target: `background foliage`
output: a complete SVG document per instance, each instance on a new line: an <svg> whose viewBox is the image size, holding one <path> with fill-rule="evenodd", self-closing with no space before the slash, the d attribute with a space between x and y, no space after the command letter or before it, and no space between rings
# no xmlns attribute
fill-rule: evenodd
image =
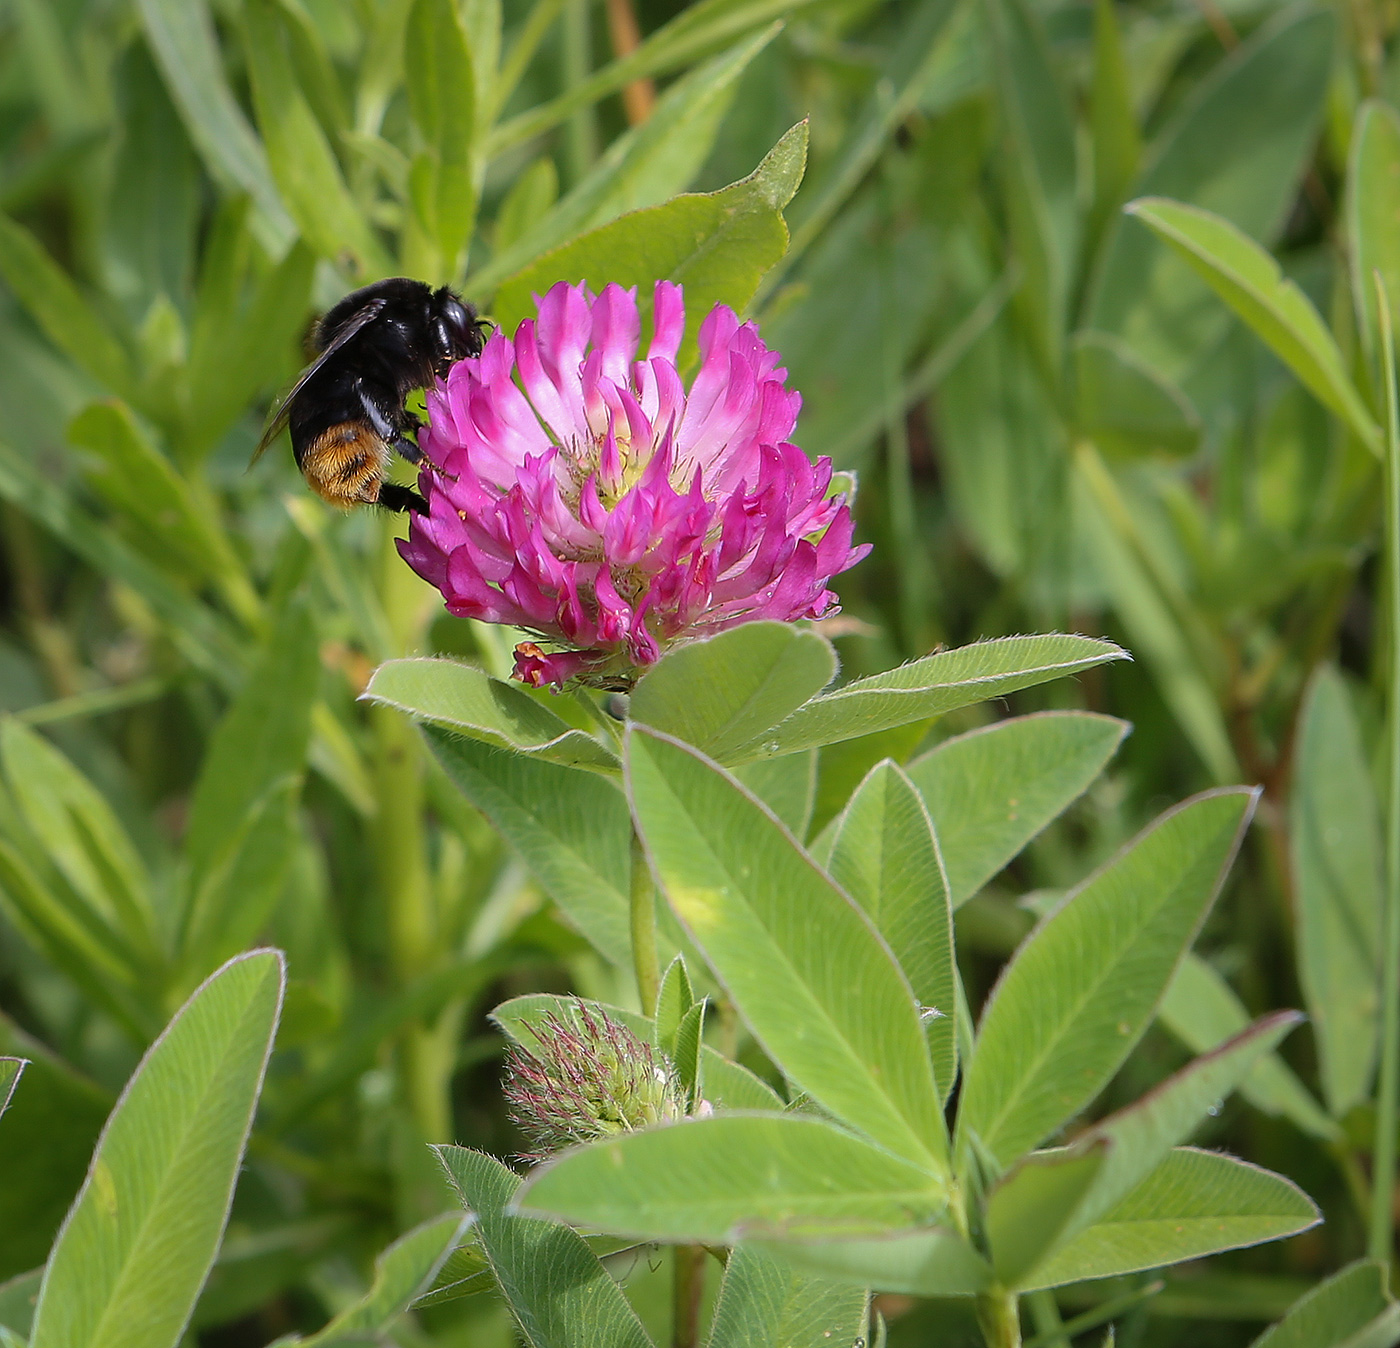
<svg viewBox="0 0 1400 1348"><path fill-rule="evenodd" d="M612 22L626 6L478 0L8 0L0 12L0 539L0 782L0 1052L33 1060L4 1119L0 1280L41 1263L118 1090L167 1018L223 960L262 939L287 951L286 1006L228 1235L194 1317L202 1343L237 1345L315 1329L366 1294L376 1252L447 1205L427 1140L514 1151L496 1085L503 1041L483 1012L508 995L569 989L625 1002L627 978L563 922L526 863L456 794L397 712L356 702L374 665L401 653L454 652L505 674L501 635L448 618L392 552L394 520L322 510L281 451L246 471L268 400L296 369L308 318L357 283L395 272L455 282L503 324L527 311L534 258L625 212L743 180L799 118L811 119L807 176L779 223L800 162L686 207L694 230L752 229L772 258L751 305L805 397L800 443L861 473L860 528L876 553L841 585L847 611L829 630L851 675L980 637L1058 626L1119 639L1138 659L821 754L814 836L872 765L1015 711L1075 705L1125 718L1135 729L1084 799L957 910L958 950L975 1007L1042 900L1077 881L1169 802L1205 786L1258 781L1266 790L1233 879L1153 1032L1099 1106L1126 1102L1253 1014L1304 1005L1313 1016L1199 1138L1289 1175L1320 1203L1327 1224L1289 1242L1179 1270L1127 1315L1119 1342L1237 1344L1364 1249L1361 1160L1369 1145L1380 839L1375 786L1384 643L1377 619L1376 313L1345 264L1379 268L1399 295L1396 9L1382 0L1343 3L753 0L639 3L640 45ZM1280 362L1159 235L1184 228L1165 207L1124 216L1125 202L1153 195L1204 206L1267 248L1331 326ZM403 1342L509 1342L501 1306L478 1296L422 1311ZM956 1307L885 1298L895 1341L956 1340ZM1238 288L1288 333L1300 299L1237 247ZM640 1259L624 1276L643 1318L665 1321L663 1278ZM685 279L695 312L707 281L700 265Z"/></svg>

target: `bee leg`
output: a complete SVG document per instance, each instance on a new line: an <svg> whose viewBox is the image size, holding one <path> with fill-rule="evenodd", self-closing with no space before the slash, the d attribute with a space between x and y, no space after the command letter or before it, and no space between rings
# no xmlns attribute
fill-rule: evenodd
<svg viewBox="0 0 1400 1348"><path fill-rule="evenodd" d="M395 484L386 482L381 485L377 503L380 507L396 513L410 512L425 515L429 514L426 500L418 493L409 488Z"/></svg>

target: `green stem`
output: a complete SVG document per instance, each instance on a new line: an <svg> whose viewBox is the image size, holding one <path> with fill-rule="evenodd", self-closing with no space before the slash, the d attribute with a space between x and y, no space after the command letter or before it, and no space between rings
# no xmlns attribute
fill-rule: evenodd
<svg viewBox="0 0 1400 1348"><path fill-rule="evenodd" d="M660 984L655 905L655 892L650 872L640 839L634 830L631 843L630 921L634 966L642 1014L649 1017L654 1015Z"/></svg>
<svg viewBox="0 0 1400 1348"><path fill-rule="evenodd" d="M1016 1293L997 1288L978 1295L976 1306L977 1317L987 1348L1021 1348L1022 1341Z"/></svg>
<svg viewBox="0 0 1400 1348"><path fill-rule="evenodd" d="M568 0L563 15L563 81L566 92L586 83L591 71L591 7L588 0ZM565 142L569 186L573 186L583 179L597 157L597 126L595 109L590 103L575 110L567 123Z"/></svg>
<svg viewBox="0 0 1400 1348"><path fill-rule="evenodd" d="M700 1313L704 1284L704 1270L705 1250L699 1245L674 1246L673 1255L673 1295L672 1348L696 1348L699 1338Z"/></svg>
<svg viewBox="0 0 1400 1348"><path fill-rule="evenodd" d="M1394 1236L1393 1193L1395 1187L1397 1106L1400 1089L1400 410L1397 406L1394 345L1388 298L1378 273L1375 278L1378 292L1387 419L1385 454L1386 536L1385 540L1386 594L1389 605L1388 790L1386 822L1386 881L1383 910L1380 971L1382 1012L1368 1248L1371 1257L1390 1262Z"/></svg>
<svg viewBox="0 0 1400 1348"><path fill-rule="evenodd" d="M1046 1290L1038 1290L1026 1294L1026 1303L1036 1330L1034 1343L1044 1348L1072 1348L1053 1292Z"/></svg>
<svg viewBox="0 0 1400 1348"><path fill-rule="evenodd" d="M394 977L401 988L426 971L437 957L437 918L426 858L422 750L414 724L394 709L373 705L369 712L373 749L373 785L376 807L372 830L378 884ZM449 1086L453 1060L452 1048L432 1026L417 1020L404 1028L400 1042L400 1084L403 1097L425 1141L447 1141L451 1136ZM418 583L398 556L390 529L386 529L381 588L384 610L393 628L390 637L395 654L410 648L419 608Z"/></svg>

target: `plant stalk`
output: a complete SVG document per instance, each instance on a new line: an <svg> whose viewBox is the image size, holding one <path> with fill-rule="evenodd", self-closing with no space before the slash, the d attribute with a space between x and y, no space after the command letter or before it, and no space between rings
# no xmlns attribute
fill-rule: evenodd
<svg viewBox="0 0 1400 1348"><path fill-rule="evenodd" d="M1381 931L1381 1034L1372 1171L1371 1206L1368 1236L1368 1254L1389 1264L1394 1240L1393 1192L1395 1187L1397 1106L1400 1101L1400 409L1397 404L1394 340L1387 294L1378 272L1375 276L1382 342L1382 376L1386 397L1387 431L1385 445L1385 561L1389 643L1387 743L1389 788L1386 809L1386 869Z"/></svg>
<svg viewBox="0 0 1400 1348"><path fill-rule="evenodd" d="M640 839L634 829L631 842L630 927L634 967L642 1015L654 1016L660 985L654 885Z"/></svg>
<svg viewBox="0 0 1400 1348"><path fill-rule="evenodd" d="M1017 1298L1016 1294L1002 1289L994 1289L978 1295L976 1307L977 1317L987 1348L1021 1348L1022 1341Z"/></svg>
<svg viewBox="0 0 1400 1348"><path fill-rule="evenodd" d="M673 1293L672 1348L696 1348L699 1340L700 1314L704 1283L705 1253L703 1247L696 1245L674 1246L673 1255Z"/></svg>

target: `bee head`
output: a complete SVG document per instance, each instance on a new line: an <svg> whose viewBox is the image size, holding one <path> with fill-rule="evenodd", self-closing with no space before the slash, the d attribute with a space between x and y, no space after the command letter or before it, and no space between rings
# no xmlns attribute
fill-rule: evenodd
<svg viewBox="0 0 1400 1348"><path fill-rule="evenodd" d="M446 286L434 294L433 308L435 321L431 326L435 348L434 355L435 362L441 369L464 357L479 355L483 348L482 325L471 305L463 301Z"/></svg>

